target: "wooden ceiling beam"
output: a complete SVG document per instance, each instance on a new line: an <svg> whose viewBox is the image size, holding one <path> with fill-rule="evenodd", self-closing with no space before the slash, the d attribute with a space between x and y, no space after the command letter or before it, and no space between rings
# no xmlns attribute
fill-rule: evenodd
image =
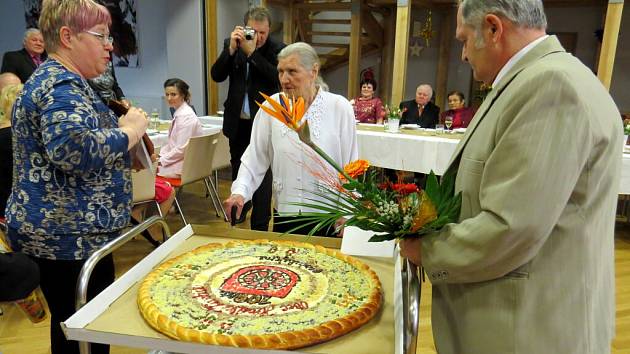
<svg viewBox="0 0 630 354"><path fill-rule="evenodd" d="M393 72L391 102L392 104L396 104L401 101L404 97L407 73L408 49L411 15L411 11L412 5L410 1L406 0L397 0L398 2L396 14L396 25L394 52Z"/></svg>
<svg viewBox="0 0 630 354"><path fill-rule="evenodd" d="M624 5L623 1L619 2L615 2L611 1L608 5L606 14L603 38L597 73L600 80L605 87L609 90L610 88L615 59L618 38L621 21L623 6Z"/></svg>
<svg viewBox="0 0 630 354"><path fill-rule="evenodd" d="M352 0L351 5L351 31L348 64L348 84L347 97L355 97L358 93L358 88L362 47L363 25L363 0Z"/></svg>

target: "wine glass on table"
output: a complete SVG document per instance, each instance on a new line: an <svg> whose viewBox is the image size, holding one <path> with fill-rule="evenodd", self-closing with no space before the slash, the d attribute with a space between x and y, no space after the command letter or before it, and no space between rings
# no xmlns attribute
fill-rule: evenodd
<svg viewBox="0 0 630 354"><path fill-rule="evenodd" d="M447 129L448 130L450 130L453 123L453 117L449 115L445 117L445 122L444 122Z"/></svg>
<svg viewBox="0 0 630 354"><path fill-rule="evenodd" d="M157 132L159 132L160 124L159 118L160 120L159 112L157 108L153 108L151 114L151 120L153 124L154 128Z"/></svg>

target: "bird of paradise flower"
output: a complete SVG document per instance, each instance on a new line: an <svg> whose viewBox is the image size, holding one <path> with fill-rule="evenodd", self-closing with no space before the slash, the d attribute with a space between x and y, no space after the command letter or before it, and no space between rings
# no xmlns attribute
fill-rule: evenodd
<svg viewBox="0 0 630 354"><path fill-rule="evenodd" d="M365 160L352 161L342 168L311 140L308 121L301 122L306 110L303 98L290 98L281 93L278 101L262 93L269 106L256 102L260 108L298 134L300 141L311 148L316 154L338 171L339 176L325 176L318 171L315 175L324 184L324 191L309 192L318 198L306 198L310 203L290 203L294 205L311 208L319 212L303 212L299 214L305 225L312 226L311 235L320 229L332 226L340 217L350 217L345 223L366 230L381 233L372 237L369 241L382 241L411 236L418 236L439 229L448 223L456 221L461 205L461 194L454 195L454 173L446 173L440 184L435 174L431 172L427 180L427 187L420 191L415 185L395 184L378 184L375 169L369 170L370 164Z"/></svg>

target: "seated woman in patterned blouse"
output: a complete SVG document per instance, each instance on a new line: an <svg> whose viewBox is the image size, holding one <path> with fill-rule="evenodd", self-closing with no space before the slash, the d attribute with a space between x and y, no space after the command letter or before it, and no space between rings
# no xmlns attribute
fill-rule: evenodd
<svg viewBox="0 0 630 354"><path fill-rule="evenodd" d="M51 354L68 354L79 353L78 342L66 340L60 324L75 312L75 296L77 280L86 259L105 244L119 236L128 224L132 194L129 150L139 142L148 124L146 113L136 108L130 108L127 114L119 118L106 106L86 81L103 73L109 61L109 53L113 50L109 27L111 20L108 10L92 0L43 0L39 24L49 55L48 59L35 70L16 102L12 113L14 148L14 178L12 192L7 205L7 234L13 250L27 254L39 265L41 276L41 288L47 300L51 314ZM88 285L88 299L93 297L114 281L114 259L109 255L100 261L93 272ZM109 353L109 346L92 344L92 353Z"/></svg>
<svg viewBox="0 0 630 354"><path fill-rule="evenodd" d="M377 85L375 81L369 78L361 81L360 85L361 87L361 95L349 101L350 102L354 110L356 120L362 123L373 123L382 124L385 113L381 99L374 96Z"/></svg>

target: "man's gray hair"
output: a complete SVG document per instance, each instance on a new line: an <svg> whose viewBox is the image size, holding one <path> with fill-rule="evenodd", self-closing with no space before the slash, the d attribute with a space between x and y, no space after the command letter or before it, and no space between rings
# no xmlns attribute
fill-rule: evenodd
<svg viewBox="0 0 630 354"><path fill-rule="evenodd" d="M30 28L25 31L23 39L25 41L33 34L41 34L40 30L36 28Z"/></svg>
<svg viewBox="0 0 630 354"><path fill-rule="evenodd" d="M301 65L308 70L310 70L314 68L317 63L318 67L320 63L317 53L312 46L306 43L302 42L298 42L288 45L281 50L277 57L279 60L287 58L287 57L295 54L299 57Z"/></svg>
<svg viewBox="0 0 630 354"><path fill-rule="evenodd" d="M473 27L477 36L476 47L483 47L483 37L480 35L483 23L484 16L488 14L493 14L507 19L519 27L545 30L547 26L547 21L542 0L463 0L460 4L462 12L463 23Z"/></svg>
<svg viewBox="0 0 630 354"><path fill-rule="evenodd" d="M421 88L428 88L429 92L429 100L431 100L433 95L433 90L431 85L429 84L421 84L416 88L416 92Z"/></svg>

